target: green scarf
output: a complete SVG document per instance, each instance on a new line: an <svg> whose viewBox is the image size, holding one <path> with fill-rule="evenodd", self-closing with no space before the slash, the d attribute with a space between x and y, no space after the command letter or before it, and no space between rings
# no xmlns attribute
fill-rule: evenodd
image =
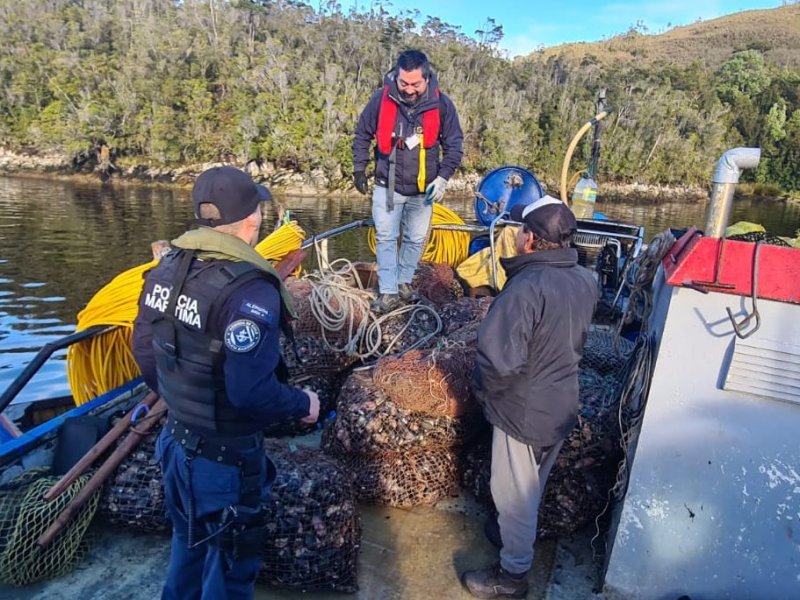
<svg viewBox="0 0 800 600"><path fill-rule="evenodd" d="M270 262L255 251L255 249L236 236L220 232L208 227L201 227L197 229L188 231L176 239L171 241L172 246L188 250L199 250L197 257L201 259L210 259L227 260L237 262L247 262L267 273L274 276L280 282L280 293L284 304L289 314L293 319L298 317L293 305L292 296L283 284L280 277Z"/></svg>

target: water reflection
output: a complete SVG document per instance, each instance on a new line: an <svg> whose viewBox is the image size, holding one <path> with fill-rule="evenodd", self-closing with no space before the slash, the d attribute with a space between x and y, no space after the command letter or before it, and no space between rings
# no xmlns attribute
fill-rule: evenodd
<svg viewBox="0 0 800 600"><path fill-rule="evenodd" d="M150 242L160 239L172 239L187 229L191 221L191 206L189 190L133 187L114 188L57 181L0 177L0 390L4 390L43 345L73 331L77 313L102 286L119 273L150 260ZM705 202L673 202L640 204L602 203L597 208L612 218L644 225L647 239L668 227L703 226ZM309 235L370 216L369 201L361 196L352 198L286 197L277 199L294 214ZM800 205L779 202L744 200L734 204L733 219L763 223L771 233L791 236L800 225ZM50 360L19 396L21 401L68 394L62 351ZM355 230L331 240L329 250L331 258L371 259L364 230ZM473 222L473 198L450 198L444 203L469 222ZM277 216L277 205L266 205L263 235L267 234Z"/></svg>

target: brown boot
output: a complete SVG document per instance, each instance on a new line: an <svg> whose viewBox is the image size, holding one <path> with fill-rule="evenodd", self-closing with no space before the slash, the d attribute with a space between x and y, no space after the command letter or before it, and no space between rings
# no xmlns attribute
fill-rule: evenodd
<svg viewBox="0 0 800 600"><path fill-rule="evenodd" d="M462 583L473 596L482 599L509 598L526 598L528 590L527 572L516 575L509 573L499 565L480 570L468 571L462 574L461 579Z"/></svg>

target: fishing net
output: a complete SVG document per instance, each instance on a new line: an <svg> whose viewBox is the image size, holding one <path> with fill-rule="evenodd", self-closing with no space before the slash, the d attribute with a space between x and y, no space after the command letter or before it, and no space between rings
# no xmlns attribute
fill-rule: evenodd
<svg viewBox="0 0 800 600"><path fill-rule="evenodd" d="M386 356L378 361L374 373L374 380L379 389L394 403L405 409L430 415L455 417L476 411L478 407L471 394L470 387L470 379L475 360L475 348L454 344L428 350L412 350L400 356Z"/></svg>
<svg viewBox="0 0 800 600"><path fill-rule="evenodd" d="M154 458L156 440L166 419L164 416L148 434L141 439L135 449L122 461L105 487L99 507L99 513L102 518L112 524L141 532L166 532L170 530L170 524L166 517L162 475L159 463Z"/></svg>
<svg viewBox="0 0 800 600"><path fill-rule="evenodd" d="M442 330L444 335L448 335L463 327L473 323L478 323L486 317L493 298L488 296L478 298L468 297L460 298L452 302L441 307L439 313L442 320Z"/></svg>
<svg viewBox="0 0 800 600"><path fill-rule="evenodd" d="M426 298L438 306L444 306L464 296L463 287L457 278L454 269L448 265L439 263L421 262L417 268L411 284L413 288Z"/></svg>
<svg viewBox="0 0 800 600"><path fill-rule="evenodd" d="M329 376L340 372L357 361L357 357L348 356L343 353L339 353L326 346L323 340L319 337L311 335L298 335L295 339L296 354L290 341L282 336L280 342L282 355L290 373L290 377L295 377L311 375L318 376Z"/></svg>
<svg viewBox="0 0 800 600"><path fill-rule="evenodd" d="M357 499L361 502L408 508L420 505L430 505L458 494L457 454L455 449L440 446L434 447L409 448L399 452L389 451L373 454L335 454L347 472L351 474Z"/></svg>
<svg viewBox="0 0 800 600"><path fill-rule="evenodd" d="M355 373L350 376L340 392L336 417L323 431L322 446L326 451L334 455L349 454L373 454L410 448L460 445L480 427L483 421L479 414L459 419L413 413L388 400L386 394L375 385L369 375L362 373Z"/></svg>
<svg viewBox="0 0 800 600"><path fill-rule="evenodd" d="M590 369L605 374L618 374L624 367L633 351L634 343L618 335L615 331L590 330L584 345L582 358L580 362L580 369Z"/></svg>
<svg viewBox="0 0 800 600"><path fill-rule="evenodd" d="M37 544L37 540L53 523L62 511L90 479L91 474L82 475L54 500L47 502L42 499L43 494L61 478L48 475L48 468L27 470L0 487L0 582L18 586L63 575L73 570L86 554L89 541L85 535L97 508L101 493L97 491L50 545L42 549Z"/></svg>
<svg viewBox="0 0 800 600"><path fill-rule="evenodd" d="M259 580L275 586L309 591L326 589L342 592L353 592L357 590L357 559L361 533L355 503L355 496L349 479L338 463L316 449L291 445L287 447L271 439L266 445L268 454L277 467L278 473L269 502L268 531L262 555L262 564Z"/></svg>
<svg viewBox="0 0 800 600"><path fill-rule="evenodd" d="M432 307L424 305L407 306L407 310L399 314L388 315L380 321L380 331L381 337L377 345L377 356L391 353L399 353L421 345L429 337L428 343L436 338L432 337L440 330L440 323Z"/></svg>
<svg viewBox="0 0 800 600"><path fill-rule="evenodd" d="M589 369L582 369L579 374L581 406L577 424L565 441L548 479L539 514L538 535L542 537L555 537L574 532L597 516L605 505L609 491L614 485L617 467L621 454L619 447L620 434L617 419L620 384L615 374L605 375ZM461 478L462 487L473 492L478 501L490 510L494 510L489 484L491 472L491 436L487 439L479 439L465 448Z"/></svg>
<svg viewBox="0 0 800 600"><path fill-rule="evenodd" d="M284 285L292 296L294 308L298 316L296 320L292 321L292 324L295 335L311 335L318 336L322 333L320 325L313 315L311 308L311 300L312 286L310 281L300 278L289 277L285 280Z"/></svg>
<svg viewBox="0 0 800 600"><path fill-rule="evenodd" d="M476 348L478 343L478 333L480 325L480 321L473 321L457 329L449 331L446 338L447 342L451 344L461 345Z"/></svg>
<svg viewBox="0 0 800 600"><path fill-rule="evenodd" d="M323 430L322 446L326 453L339 458L353 478L355 491L360 501L403 507L434 503L457 493L458 481L456 448L472 435L481 425L483 419L453 419L446 417L434 417L408 411L397 406L377 387L368 374L358 371L351 375L342 387L337 404L337 417Z"/></svg>

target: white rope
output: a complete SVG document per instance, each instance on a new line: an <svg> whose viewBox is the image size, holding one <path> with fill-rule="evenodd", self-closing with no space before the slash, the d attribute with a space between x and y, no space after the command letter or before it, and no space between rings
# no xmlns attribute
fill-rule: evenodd
<svg viewBox="0 0 800 600"><path fill-rule="evenodd" d="M323 341L329 349L363 359L379 358L390 353L419 313L430 313L436 324L435 329L420 339L405 351L421 346L441 331L441 318L433 307L423 304L406 305L378 317L371 312L370 303L374 298L374 294L364 288L357 271L348 259L338 259L325 266L319 261L320 271L309 274L304 278L312 285L309 300L312 314L321 326ZM390 319L409 313L402 328L387 344L382 352L383 332L381 325ZM344 345L336 345L328 339L331 333L339 334L346 329Z"/></svg>

